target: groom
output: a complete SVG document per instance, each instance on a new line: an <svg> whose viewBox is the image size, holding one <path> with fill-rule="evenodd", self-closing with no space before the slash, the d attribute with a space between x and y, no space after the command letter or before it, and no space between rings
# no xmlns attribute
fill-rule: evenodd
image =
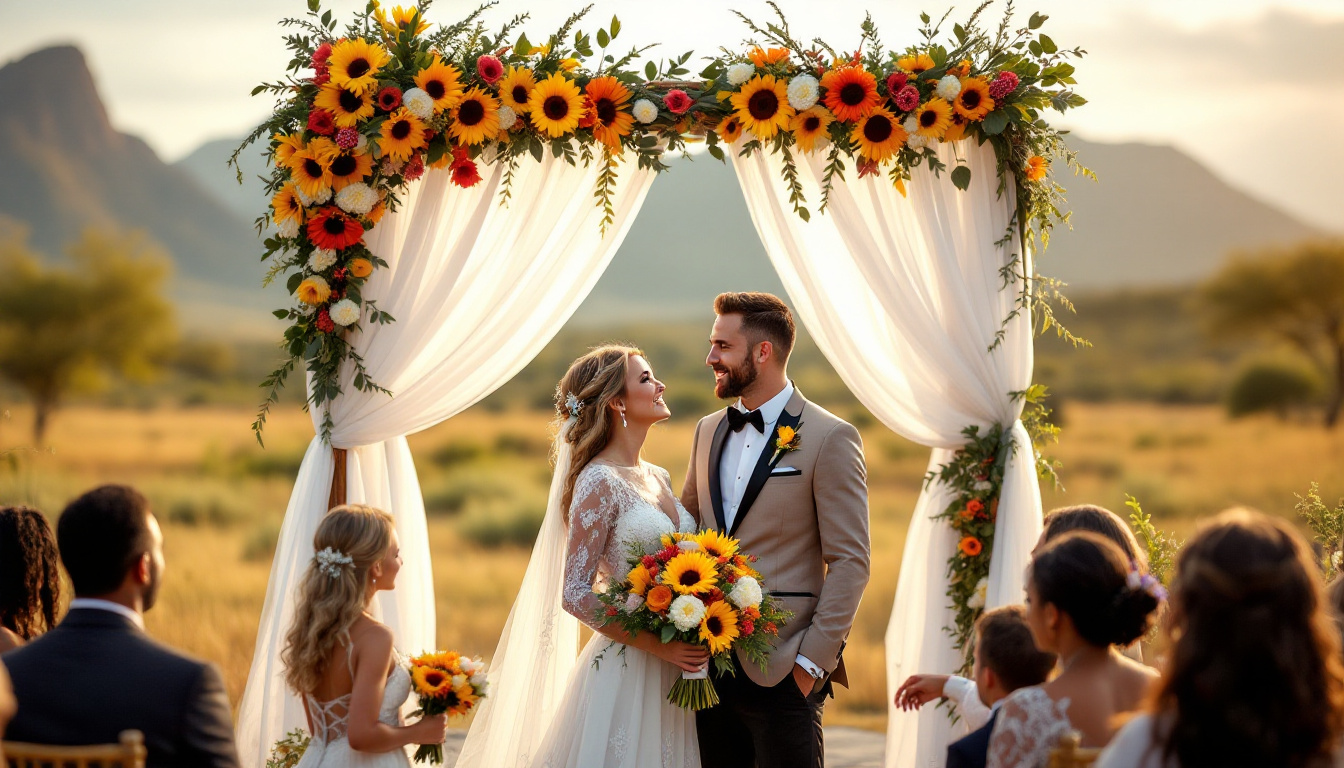
<svg viewBox="0 0 1344 768"><path fill-rule="evenodd" d="M870 558L866 474L860 435L854 427L805 399L788 378L786 364L796 338L791 310L777 297L764 293L724 293L717 297L707 365L714 369L716 396L737 402L699 421L681 501L701 525L739 538L743 550L760 558L755 564L768 589L794 617L781 628L766 671L735 656L735 676L714 677L721 704L696 714L703 768L821 768L823 764L822 708L833 682L847 685L841 653L869 576ZM798 437L792 449L780 449L779 431L790 427Z"/></svg>

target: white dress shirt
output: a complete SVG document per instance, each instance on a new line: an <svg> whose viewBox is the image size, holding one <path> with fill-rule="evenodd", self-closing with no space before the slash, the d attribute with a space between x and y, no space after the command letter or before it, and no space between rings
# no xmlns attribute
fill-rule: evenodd
<svg viewBox="0 0 1344 768"><path fill-rule="evenodd" d="M138 612L124 605L110 601L91 598L73 598L68 606L69 610L82 609L89 609L106 611L122 615L130 620L143 631L145 627L143 616Z"/></svg>

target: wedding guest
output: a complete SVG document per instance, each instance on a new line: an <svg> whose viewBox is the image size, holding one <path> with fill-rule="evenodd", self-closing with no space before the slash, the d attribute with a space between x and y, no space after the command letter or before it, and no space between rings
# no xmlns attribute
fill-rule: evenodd
<svg viewBox="0 0 1344 768"><path fill-rule="evenodd" d="M16 706L11 683L4 664L0 662L0 736L4 735L9 722L16 712ZM0 765L6 765L3 750L0 750Z"/></svg>
<svg viewBox="0 0 1344 768"><path fill-rule="evenodd" d="M1339 637L1317 569L1302 538L1286 522L1249 510L1231 510L1210 521L1183 548L1177 561L1167 630L1172 641L1163 678L1150 703L1150 712L1132 719L1098 760L1098 768L1193 768L1197 766L1277 766L1303 768L1344 764L1336 752L1344 733L1344 668Z"/></svg>
<svg viewBox="0 0 1344 768"><path fill-rule="evenodd" d="M1118 546L1129 560L1139 566L1140 571L1146 571L1148 564L1147 553L1139 544L1129 525L1115 513L1104 507L1088 504L1056 508L1047 513L1043 520L1042 532L1034 551L1040 550L1046 543L1072 531L1090 531L1110 540Z"/></svg>
<svg viewBox="0 0 1344 768"><path fill-rule="evenodd" d="M238 765L229 705L221 676L214 666L192 659L151 639L144 630L143 613L154 606L165 565L162 533L145 497L127 486L106 485L85 493L67 506L56 525L59 554L76 594L63 621L48 633L5 655L19 708L5 735L10 740L57 745L116 743L122 730L137 729L145 735L148 768L198 767L233 768Z"/></svg>
<svg viewBox="0 0 1344 768"><path fill-rule="evenodd" d="M1014 691L1025 687L1044 683L1055 666L1055 655L1037 650L1022 606L1008 606L985 612L976 623L973 675L975 686L963 686L968 691L974 691L982 704L990 708L991 714L987 724L948 746L947 768L984 768L996 713L1002 700Z"/></svg>
<svg viewBox="0 0 1344 768"><path fill-rule="evenodd" d="M411 677L394 652L392 631L366 613L377 591L393 590L402 563L393 518L384 511L354 503L329 510L314 535L314 555L300 583L294 616L282 655L287 685L304 699L311 741L300 764L304 768L410 768L404 747L415 744L440 744L445 739L446 715L428 716L410 725L402 724L400 712L411 691Z"/></svg>
<svg viewBox="0 0 1344 768"><path fill-rule="evenodd" d="M1155 671L1121 655L1115 646L1127 646L1148 631L1162 596L1161 587L1151 577L1141 574L1115 543L1092 532L1074 531L1048 543L1035 553L1027 578L1027 619L1037 648L1058 654L1061 673L1047 684L1018 689L1004 700L991 737L987 766L991 768L1041 768L1064 732L1079 730L1083 746L1102 746L1110 740L1118 716L1138 710L1157 676Z"/></svg>
<svg viewBox="0 0 1344 768"><path fill-rule="evenodd" d="M55 626L61 595L57 547L49 525L43 515L37 510L22 506L0 507L0 653L14 649Z"/></svg>

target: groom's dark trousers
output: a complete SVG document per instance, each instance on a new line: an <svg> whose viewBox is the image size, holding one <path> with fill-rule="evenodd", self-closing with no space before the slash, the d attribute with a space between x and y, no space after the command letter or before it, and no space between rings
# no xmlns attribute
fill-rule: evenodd
<svg viewBox="0 0 1344 768"><path fill-rule="evenodd" d="M720 704L697 713L697 726L702 768L822 768L824 764L822 728L823 703L833 687L829 676L816 684L812 693L805 698L791 673L773 687L762 686L748 679L734 655L735 676L714 676L714 684L720 698Z"/></svg>

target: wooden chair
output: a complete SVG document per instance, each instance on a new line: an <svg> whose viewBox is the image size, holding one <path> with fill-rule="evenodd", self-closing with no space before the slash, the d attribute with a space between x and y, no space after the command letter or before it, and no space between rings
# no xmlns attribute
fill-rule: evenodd
<svg viewBox="0 0 1344 768"><path fill-rule="evenodd" d="M1091 768L1102 751L1100 748L1084 748L1080 747L1081 739L1081 734L1075 730L1069 732L1062 736L1058 746L1051 750L1047 764L1049 768Z"/></svg>
<svg viewBox="0 0 1344 768"><path fill-rule="evenodd" d="M117 744L72 747L43 745L6 741L0 747L0 752L4 757L4 764L11 768L144 768L147 753L144 744L143 734L137 730L126 730L121 733Z"/></svg>

